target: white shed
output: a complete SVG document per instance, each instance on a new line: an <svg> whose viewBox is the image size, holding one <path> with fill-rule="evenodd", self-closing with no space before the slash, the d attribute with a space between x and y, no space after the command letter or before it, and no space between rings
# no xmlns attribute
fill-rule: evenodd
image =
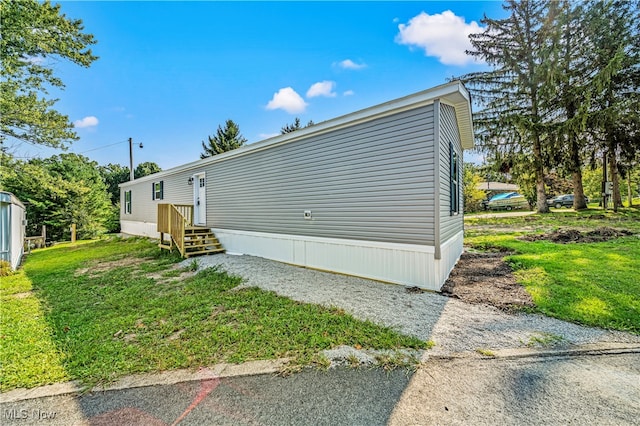
<svg viewBox="0 0 640 426"><path fill-rule="evenodd" d="M26 214L25 207L19 199L9 192L0 192L0 260L8 261L11 265L12 269L16 269L20 264L23 254L23 245L25 236L26 220Z"/></svg>

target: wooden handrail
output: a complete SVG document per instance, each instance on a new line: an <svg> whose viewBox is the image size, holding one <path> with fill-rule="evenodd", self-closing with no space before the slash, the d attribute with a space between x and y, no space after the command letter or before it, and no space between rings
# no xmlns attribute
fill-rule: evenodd
<svg viewBox="0 0 640 426"><path fill-rule="evenodd" d="M185 254L184 239L186 226L192 226L193 218L193 205L158 204L158 210L157 231L161 233L161 240L164 233L168 233L172 241L178 248L183 257Z"/></svg>

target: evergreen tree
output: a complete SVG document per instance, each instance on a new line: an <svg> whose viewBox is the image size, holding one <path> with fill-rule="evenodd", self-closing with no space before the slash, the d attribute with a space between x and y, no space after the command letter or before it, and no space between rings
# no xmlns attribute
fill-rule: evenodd
<svg viewBox="0 0 640 426"><path fill-rule="evenodd" d="M481 22L488 27L484 32L470 35L473 50L468 53L486 62L494 68L489 71L469 74L463 77L468 84L476 102L480 103L483 109L474 116L474 123L478 130L477 135L483 148L531 160L527 168L533 171L536 191L536 207L538 212L548 212L544 182L545 168L548 164L549 139L544 120L550 110L549 60L552 50L550 43L556 29L554 20L555 3L545 0L525 0L520 2L508 0L504 8L512 13L508 18L499 20L484 18Z"/></svg>
<svg viewBox="0 0 640 426"><path fill-rule="evenodd" d="M585 132L587 120L592 110L590 105L598 75L593 70L593 46L588 35L588 22L586 18L583 4L564 1L559 4L557 37L554 41L555 55L551 64L550 83L555 85L556 91L552 101L558 109L552 131L552 136L555 140L555 146L552 150L553 163L566 169L571 175L574 198L573 205L574 209L578 210L587 208L582 180L583 157L587 140Z"/></svg>
<svg viewBox="0 0 640 426"><path fill-rule="evenodd" d="M208 136L208 143L202 142L203 153L199 154L201 159L216 155L239 148L244 145L247 141L240 133L238 125L230 119L226 120L224 129L219 126L214 136Z"/></svg>
<svg viewBox="0 0 640 426"><path fill-rule="evenodd" d="M281 134L283 134L290 133L303 128L309 127L314 125L314 122L311 120L304 126L301 125L301 121L297 116L292 124L288 124L281 128Z"/></svg>
<svg viewBox="0 0 640 426"><path fill-rule="evenodd" d="M637 135L640 124L638 112L640 108L640 34L638 28L639 12L637 2L623 1L605 1L597 0L589 3L590 18L589 23L590 36L593 41L596 69L607 78L602 78L600 90L594 102L594 110L590 122L594 138L600 141L607 157L609 180L613 182L613 206L615 212L622 203L618 175L618 160L622 154L630 159L640 148Z"/></svg>

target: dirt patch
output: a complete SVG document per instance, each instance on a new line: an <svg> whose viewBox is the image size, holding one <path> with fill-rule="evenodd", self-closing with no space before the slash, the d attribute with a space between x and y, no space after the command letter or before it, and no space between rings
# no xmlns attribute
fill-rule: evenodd
<svg viewBox="0 0 640 426"><path fill-rule="evenodd" d="M502 259L505 253L472 253L464 252L442 288L442 294L457 298L467 303L491 305L505 311L513 311L523 307L533 307L534 303L530 295L514 278L510 267Z"/></svg>
<svg viewBox="0 0 640 426"><path fill-rule="evenodd" d="M100 262L96 262L91 264L87 267L76 270L75 275L76 276L84 275L88 274L94 276L98 274L112 269L118 267L124 267L136 265L143 263L149 259L133 257L125 257L120 259L108 261Z"/></svg>
<svg viewBox="0 0 640 426"><path fill-rule="evenodd" d="M560 229L550 233L544 234L522 236L519 239L526 241L536 241L545 240L560 244L575 243L585 243L602 242L625 236L633 235L632 231L624 230L619 230L607 227L601 227L590 231L582 231L575 229Z"/></svg>
<svg viewBox="0 0 640 426"><path fill-rule="evenodd" d="M196 274L194 271L183 270L179 263L173 265L167 270L160 271L154 273L146 274L146 277L153 279L159 284L164 284L169 283L175 281L182 281ZM178 275L171 273L173 271L180 271Z"/></svg>
<svg viewBox="0 0 640 426"><path fill-rule="evenodd" d="M30 292L15 293L9 296L15 299L23 299L29 297L33 295L33 292L29 291Z"/></svg>

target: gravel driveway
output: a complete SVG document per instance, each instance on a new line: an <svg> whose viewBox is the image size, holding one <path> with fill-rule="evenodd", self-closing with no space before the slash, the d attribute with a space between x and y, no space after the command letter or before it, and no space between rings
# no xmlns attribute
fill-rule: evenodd
<svg viewBox="0 0 640 426"><path fill-rule="evenodd" d="M308 269L252 256L221 254L197 258L199 268L218 266L230 273L244 278L243 287L258 287L298 301L338 307L360 319L367 319L379 324L392 327L403 333L415 336L424 340L432 340L436 344L429 354L440 355L482 349L505 349L532 346L542 343L565 346L602 342L640 343L640 337L627 333L586 327L535 314L508 314L491 306L470 304L432 292L410 292L403 286L388 284L366 279ZM187 266L192 260L183 262Z"/></svg>

